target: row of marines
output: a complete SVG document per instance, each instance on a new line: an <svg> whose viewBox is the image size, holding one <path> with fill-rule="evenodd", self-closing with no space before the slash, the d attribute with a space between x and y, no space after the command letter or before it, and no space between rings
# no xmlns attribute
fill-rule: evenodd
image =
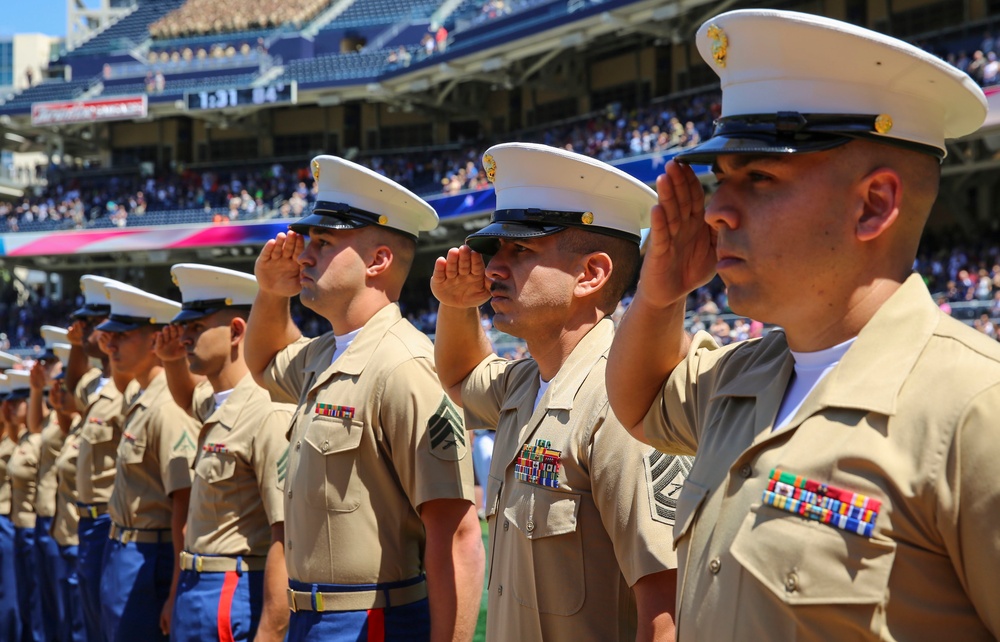
<svg viewBox="0 0 1000 642"><path fill-rule="evenodd" d="M440 303L433 343L404 319L397 303L414 259L416 237L439 223L431 206L383 176L335 156L317 156L311 166L320 191L311 213L265 244L252 277L210 266L174 265L182 304L125 285L84 278L87 304L70 330L64 391L40 369L10 373L5 413L14 512L22 512L29 446L38 453L45 384L64 444L78 433L76 455L79 600L90 639L468 640L473 636L486 567L488 640L851 640L996 639L1000 632L997 458L1000 348L937 309L911 264L936 196L947 139L975 133L987 114L986 96L966 75L912 46L861 28L816 16L755 8L718 15L698 29L697 48L723 84L722 114L712 138L666 164L655 191L611 166L567 151L519 142L493 146L482 160L497 197L490 223L435 262L430 288ZM761 339L719 347L709 336L684 334L685 299L718 272L735 311L781 326ZM58 615L35 619L29 612L51 598L32 598L32 550L30 522L20 517L3 545L16 548L14 581L27 625L74 620L71 597ZM485 554L473 499L468 430L497 431L485 492L489 553ZM496 327L525 341L532 357L509 362L493 354L477 309L489 302ZM294 296L330 322L333 332L305 340L291 319ZM651 227L636 294L617 331L608 317L639 271L640 228ZM56 503L52 532L64 563L73 557L58 516L69 500ZM712 166L717 188L708 202L691 164ZM88 370L87 359L104 356L103 369Z"/></svg>

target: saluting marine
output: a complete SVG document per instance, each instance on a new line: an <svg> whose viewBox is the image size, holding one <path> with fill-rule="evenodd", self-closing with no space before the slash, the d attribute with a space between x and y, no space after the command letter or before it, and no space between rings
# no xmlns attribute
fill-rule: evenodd
<svg viewBox="0 0 1000 642"><path fill-rule="evenodd" d="M76 488L77 462L80 441L81 417L74 398L64 387L65 370L53 376L49 398L59 426L65 437L62 448L54 465L57 477L57 501L51 529L52 536L57 544L60 555L54 578L59 596L60 618L57 623L56 639L67 642L84 642L88 639L83 621L82 606L78 576L78 496ZM54 343L51 349L64 368L70 359L71 345L62 343Z"/></svg>
<svg viewBox="0 0 1000 642"><path fill-rule="evenodd" d="M72 348L66 368L65 386L82 414L76 477L79 518L78 529L78 576L85 626L89 640L105 640L100 595L100 585L111 522L107 503L112 493L115 477L117 450L120 440L125 408L123 390L130 399L138 389L130 374L117 371L99 345L100 333L95 328L110 315L110 299L105 286L120 282L94 275L84 275L79 281L85 304L72 314L74 321L67 336ZM100 360L102 368L91 368L90 359Z"/></svg>
<svg viewBox="0 0 1000 642"><path fill-rule="evenodd" d="M14 542L16 582L21 623L21 640L28 642L45 639L39 591L39 580L35 561L36 518L35 507L39 462L41 451L41 435L27 429L27 401L30 391L30 371L18 369L6 371L10 391L3 403L2 410L7 421L8 436L16 441L16 447L8 462L8 472L11 482L11 517L13 522L15 538Z"/></svg>
<svg viewBox="0 0 1000 642"><path fill-rule="evenodd" d="M17 437L11 437L5 413L0 412L0 637L6 640L19 640L22 623L18 599L18 588L15 563L15 533L11 515L12 502L11 495L11 484L8 470L9 460L17 446ZM10 393L6 375L0 373L0 408ZM0 352L0 357L11 356Z"/></svg>
<svg viewBox="0 0 1000 642"><path fill-rule="evenodd" d="M615 328L610 316L634 279L639 261L640 229L646 225L656 194L644 184L607 164L577 154L541 145L512 143L491 147L483 161L496 190L497 204L489 224L437 261L430 287L439 301L435 353L443 386L464 409L468 428L497 431L485 500L491 545L487 634L489 640L672 640L676 566L671 539L676 496L691 465L691 458L666 456L629 438L608 406L603 372ZM489 301L495 311L494 327L525 340L532 358L510 361L495 355L480 323L478 307Z"/></svg>
<svg viewBox="0 0 1000 642"><path fill-rule="evenodd" d="M173 602L179 577L179 553L183 545L183 529L186 520L197 434L195 422L171 400L162 366L153 349L158 332L181 308L177 303L128 286L108 284L111 306L110 317L97 328L110 336L105 347L117 369L134 377L141 390L129 401L117 454L115 487L107 505L112 522L101 582L101 602L106 639L110 641L153 640L165 638L169 631Z"/></svg>
<svg viewBox="0 0 1000 642"><path fill-rule="evenodd" d="M481 533L475 510L471 464L462 420L442 390L435 372L431 341L402 317L397 301L413 260L417 235L438 225L435 211L419 197L377 173L337 157L319 156L311 163L320 189L312 213L266 244L254 267L260 287L248 325L246 359L254 378L278 401L298 404L292 424L285 491L286 555L289 578L289 640L394 639L405 634L414 639L471 639L478 613L484 562ZM312 340L305 340L290 318L289 298L298 295L304 305L329 320L334 331Z"/></svg>
<svg viewBox="0 0 1000 642"><path fill-rule="evenodd" d="M64 340L68 333L66 329L48 325L44 325L39 329L44 342L44 350L31 370L31 390L29 398L27 419L29 430L41 433L36 502L36 559L43 628L46 640L55 640L58 636L58 627L65 617L57 582L61 565L61 556L58 544L50 533L55 513L58 484L55 462L63 447L65 436L57 420L57 414L51 411L47 402L48 389L54 376L62 371L62 365L53 351L53 345L58 341Z"/></svg>
<svg viewBox="0 0 1000 642"><path fill-rule="evenodd" d="M288 461L287 429L295 406L273 403L268 393L254 382L243 356L247 317L258 289L254 276L206 265L177 264L170 271L182 295L182 309L162 331L155 349L163 362L173 399L202 425L197 444L184 550L179 558L182 572L173 614L170 637L174 642L248 638L262 642L283 641L289 614L286 595L288 581L284 555L283 487Z"/></svg>
<svg viewBox="0 0 1000 642"><path fill-rule="evenodd" d="M611 406L634 435L667 452L698 454L679 499L675 535L681 575L677 619L680 640L994 640L1000 633L1000 539L997 535L1000 494L996 468L1000 455L1000 345L938 309L919 275L911 273L920 237L937 196L946 139L973 134L985 120L988 101L970 77L941 59L895 39L825 17L773 10L741 10L712 17L697 32L698 49L722 81L722 114L710 141L677 154L681 163L711 164L719 185L708 204L692 169L672 161L658 182L659 195L638 290L615 338L606 375ZM725 283L732 311L781 327L762 338L718 347L708 334L684 335L685 298L717 272Z"/></svg>

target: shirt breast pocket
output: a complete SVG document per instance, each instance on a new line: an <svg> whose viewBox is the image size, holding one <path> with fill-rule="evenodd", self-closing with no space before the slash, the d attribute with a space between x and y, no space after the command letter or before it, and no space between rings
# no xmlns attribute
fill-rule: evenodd
<svg viewBox="0 0 1000 642"><path fill-rule="evenodd" d="M581 499L580 495L552 490L521 483L515 485L518 489L509 506L504 509L504 516L529 541L512 543L518 547L529 547L525 555L519 557L527 567L515 569L513 579L513 595L518 602L539 612L563 616L573 615L582 607L585 597L585 584L582 536L578 528L578 512Z"/></svg>
<svg viewBox="0 0 1000 642"><path fill-rule="evenodd" d="M348 512L356 510L360 506L361 485L358 479L359 448L365 428L364 422L359 420L314 415L306 428L299 469L296 479L296 486L301 485L306 493L306 500L308 504L331 511Z"/></svg>
<svg viewBox="0 0 1000 642"><path fill-rule="evenodd" d="M131 435L126 432L127 433L122 435L118 451L118 458L122 460L125 464L133 465L142 463L147 447L144 431L136 435Z"/></svg>
<svg viewBox="0 0 1000 642"><path fill-rule="evenodd" d="M743 568L777 598L790 605L869 605L873 608L888 598L888 584L897 545L889 539L868 538L815 521L788 514L765 505L754 505L745 518L731 546L732 555ZM857 613L859 630L868 630L873 615L870 609L862 609Z"/></svg>
<svg viewBox="0 0 1000 642"><path fill-rule="evenodd" d="M195 466L195 472L202 479L210 484L215 484L226 480L232 478L235 473L236 467L236 456L231 453L206 453L199 458Z"/></svg>

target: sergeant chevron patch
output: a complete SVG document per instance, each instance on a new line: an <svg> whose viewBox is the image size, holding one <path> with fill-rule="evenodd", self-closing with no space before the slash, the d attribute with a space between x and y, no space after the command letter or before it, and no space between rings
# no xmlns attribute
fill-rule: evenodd
<svg viewBox="0 0 1000 642"><path fill-rule="evenodd" d="M279 488L283 488L287 474L288 466L288 458L289 450L287 445L282 455L276 463L277 473L277 484Z"/></svg>
<svg viewBox="0 0 1000 642"><path fill-rule="evenodd" d="M457 461L463 459L467 450L467 446L464 425L461 417L451 401L445 396L434 415L428 420L428 439L431 453L440 459L450 461Z"/></svg>
<svg viewBox="0 0 1000 642"><path fill-rule="evenodd" d="M667 455L653 448L643 459L648 491L651 516L653 520L663 523L673 525L676 515L677 502L683 483L691 469L691 460L686 457Z"/></svg>

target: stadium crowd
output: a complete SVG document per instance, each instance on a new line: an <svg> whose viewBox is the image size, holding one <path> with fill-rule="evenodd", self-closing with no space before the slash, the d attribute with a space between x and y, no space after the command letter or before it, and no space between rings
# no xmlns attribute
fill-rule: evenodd
<svg viewBox="0 0 1000 642"><path fill-rule="evenodd" d="M329 4L329 0L190 0L150 25L149 32L154 39L176 38L186 36L272 28L288 23L298 26L304 25Z"/></svg>

